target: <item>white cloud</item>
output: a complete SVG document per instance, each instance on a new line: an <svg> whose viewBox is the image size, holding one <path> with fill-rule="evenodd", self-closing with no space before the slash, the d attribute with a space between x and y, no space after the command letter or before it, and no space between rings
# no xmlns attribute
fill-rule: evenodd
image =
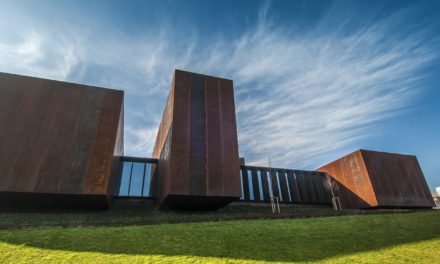
<svg viewBox="0 0 440 264"><path fill-rule="evenodd" d="M306 32L290 32L286 27L276 27L270 23L270 7L266 5L261 9L256 27L248 30L235 39L221 37L201 40L202 36L192 35L188 38L183 38L171 28L166 27L142 37L133 39L115 30L111 36L104 35L99 39L93 37L92 31L63 25L57 32L64 32L56 36L40 27L23 33L20 42L8 43L0 39L0 70L80 82L114 88L123 88L126 92L126 150L127 155L147 156L151 153L173 70L179 68L225 77L234 80L239 131L240 152L249 162L265 165L270 155L275 166L302 168L311 168L326 160L327 155L353 145L370 134L375 124L397 114L411 104L412 98L418 94L423 76L423 68L438 57L433 45L439 40L432 37L427 38L425 29L414 26L402 31L408 11L401 11L354 29L345 30L356 17L347 18L333 28L328 25L334 14L327 14L316 26L308 28ZM147 118L139 117L142 112Z"/></svg>
<svg viewBox="0 0 440 264"><path fill-rule="evenodd" d="M157 128L135 128L129 125L125 127L125 137L124 141L126 154L128 156L133 155L130 153L135 153L142 157L149 156L154 145L155 140L157 132Z"/></svg>
<svg viewBox="0 0 440 264"><path fill-rule="evenodd" d="M54 79L63 80L66 78L70 71L76 64L78 60L74 43L62 38L57 39L56 43L51 43L47 37L35 31L26 31L18 34L18 40L11 43L0 42L0 68L16 73L30 75L36 75Z"/></svg>

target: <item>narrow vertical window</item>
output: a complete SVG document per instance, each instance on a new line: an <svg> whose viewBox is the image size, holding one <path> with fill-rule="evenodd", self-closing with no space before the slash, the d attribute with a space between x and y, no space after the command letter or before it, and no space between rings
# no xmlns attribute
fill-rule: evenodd
<svg viewBox="0 0 440 264"><path fill-rule="evenodd" d="M262 177L261 172L259 169L257 172L257 176L259 188L260 196L260 201L263 201L264 199L264 195L262 183Z"/></svg>
<svg viewBox="0 0 440 264"><path fill-rule="evenodd" d="M143 185L142 196L145 197L149 197L150 195L150 190L151 174L152 166L150 163L146 163L145 166L145 172Z"/></svg>
<svg viewBox="0 0 440 264"><path fill-rule="evenodd" d="M241 184L241 188L242 194L240 200L244 200L244 188L243 179L244 175L243 174L243 170L240 170L240 172L241 178L240 176Z"/></svg>
<svg viewBox="0 0 440 264"><path fill-rule="evenodd" d="M280 176L278 172L276 172L276 176L278 188L279 197L280 201L284 201L283 200L282 194L280 181L279 176Z"/></svg>
<svg viewBox="0 0 440 264"><path fill-rule="evenodd" d="M271 199L274 195L272 185L271 177L271 173L269 172L267 175L267 180L269 188L269 193Z"/></svg>
<svg viewBox="0 0 440 264"><path fill-rule="evenodd" d="M252 175L251 170L247 170L248 181L249 185L248 185L250 197L250 200L254 201L254 195L253 188Z"/></svg>
<svg viewBox="0 0 440 264"><path fill-rule="evenodd" d="M284 174L286 181L286 182L288 193L289 202L292 202L292 199L290 187L289 182L290 184L287 173Z"/></svg>
<svg viewBox="0 0 440 264"><path fill-rule="evenodd" d="M142 184L144 177L144 163L137 162L133 162L133 166L131 178L130 187L130 191L129 196L140 197L142 196Z"/></svg>
<svg viewBox="0 0 440 264"><path fill-rule="evenodd" d="M130 179L131 172L132 162L123 162L122 171L121 181L120 183L119 196L128 196L129 187Z"/></svg>

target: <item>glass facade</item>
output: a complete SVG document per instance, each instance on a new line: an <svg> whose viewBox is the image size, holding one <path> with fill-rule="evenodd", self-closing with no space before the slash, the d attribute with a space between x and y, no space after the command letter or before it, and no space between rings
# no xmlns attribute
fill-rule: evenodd
<svg viewBox="0 0 440 264"><path fill-rule="evenodd" d="M154 178L157 161L153 159L148 159L134 158L124 157L121 161L121 178L118 195L116 196L123 197L143 197L145 198L152 197L153 191L151 188Z"/></svg>
<svg viewBox="0 0 440 264"><path fill-rule="evenodd" d="M270 202L271 197L278 196L280 203L327 204L331 203L331 197L329 193L325 188L322 181L326 174L321 172L293 170L247 166L240 166L242 194L239 200L253 202ZM153 197L156 173L157 159L123 157L121 160L121 178L119 190L116 196L122 197L145 198Z"/></svg>
<svg viewBox="0 0 440 264"><path fill-rule="evenodd" d="M245 201L260 202L270 202L271 197L277 196L281 203L325 204L331 203L331 198L329 193L325 188L322 181L325 176L325 173L313 171L290 170L286 169L258 167L250 166L241 166L241 173L242 193L241 200Z"/></svg>

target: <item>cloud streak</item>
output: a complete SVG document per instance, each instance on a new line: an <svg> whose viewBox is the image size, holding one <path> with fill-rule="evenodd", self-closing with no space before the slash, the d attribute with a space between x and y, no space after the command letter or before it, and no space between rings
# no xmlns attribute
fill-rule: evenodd
<svg viewBox="0 0 440 264"><path fill-rule="evenodd" d="M70 81L83 82L93 85L124 89L126 93L126 108L125 151L127 155L146 156L150 155L174 67L233 79L235 88L240 151L249 163L266 165L269 155L275 166L311 169L328 160L330 154L351 146L368 136L377 124L398 114L409 106L422 88L420 83L426 78L422 70L438 59L434 48L440 40L430 37L425 29L414 26L403 31L408 10L401 10L353 29L349 27L355 16L332 21L331 11L306 32L299 33L271 24L270 7L266 5L261 8L256 25L232 39L221 36L202 41L196 33L189 38L181 38L173 33L173 29L165 26L156 32L134 39L117 32L98 41L90 37L92 33L73 27L57 29L64 32L55 36L43 26L22 33L18 41L8 43L0 38L0 70Z"/></svg>

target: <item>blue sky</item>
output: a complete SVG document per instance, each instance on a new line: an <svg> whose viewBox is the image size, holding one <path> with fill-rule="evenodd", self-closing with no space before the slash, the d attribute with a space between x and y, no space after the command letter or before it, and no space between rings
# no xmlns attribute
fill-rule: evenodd
<svg viewBox="0 0 440 264"><path fill-rule="evenodd" d="M274 166L302 169L314 169L343 155L360 148L417 155L431 189L440 185L440 62L440 1L162 1L29 1L2 1L0 12L0 71L125 90L125 155L150 156L174 69L178 68L233 79L234 83L241 156L245 156L247 163L266 165L270 156Z"/></svg>

